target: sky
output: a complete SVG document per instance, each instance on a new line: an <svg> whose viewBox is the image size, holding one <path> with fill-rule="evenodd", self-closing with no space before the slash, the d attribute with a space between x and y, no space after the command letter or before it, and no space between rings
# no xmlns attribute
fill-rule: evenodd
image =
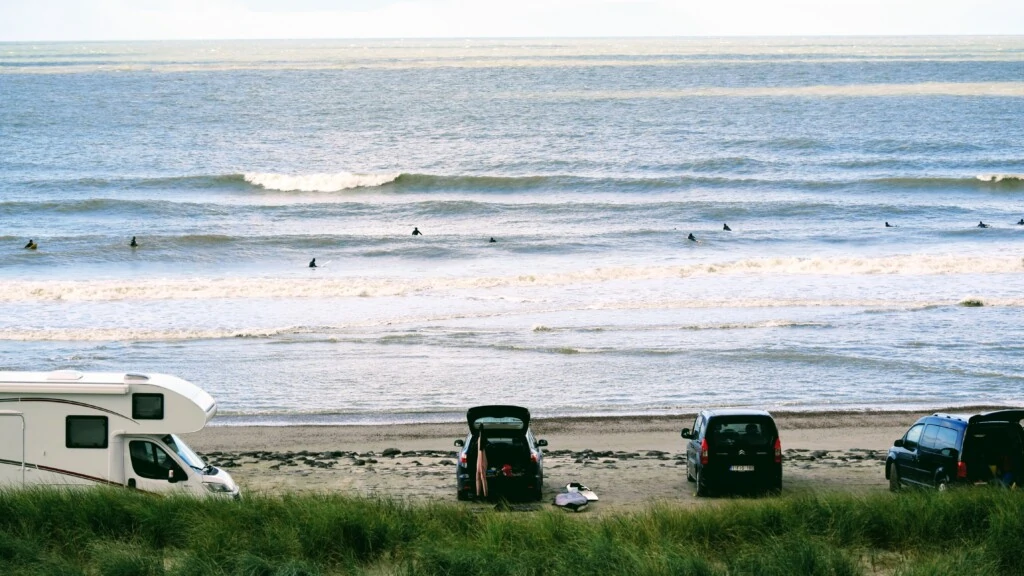
<svg viewBox="0 0 1024 576"><path fill-rule="evenodd" d="M1024 0L0 0L0 41L66 41L210 39L570 37L782 35L971 35L1024 34Z"/></svg>

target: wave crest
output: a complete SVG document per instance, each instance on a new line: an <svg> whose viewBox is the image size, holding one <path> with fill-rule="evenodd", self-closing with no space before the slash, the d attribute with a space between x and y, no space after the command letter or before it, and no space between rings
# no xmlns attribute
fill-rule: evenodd
<svg viewBox="0 0 1024 576"><path fill-rule="evenodd" d="M244 173L243 178L248 183L268 190L283 191L318 192L335 192L343 190L365 187L376 187L393 182L399 177L401 173L381 174L360 174L345 172L338 173L325 173L301 175L294 175L271 173Z"/></svg>
<svg viewBox="0 0 1024 576"><path fill-rule="evenodd" d="M485 277L439 277L402 280L382 278L322 278L298 280L294 278L212 279L202 282L186 279L144 279L126 286L121 280L10 281L0 295L0 302L27 301L198 300L229 298L331 298L400 296L423 291L475 289L480 290L508 287L585 285L626 280L651 280L705 276L769 276L814 275L842 276L885 275L1019 274L1024 271L1024 260L1016 256L986 257L923 254L867 258L852 257L826 258L781 257L669 266L612 267L556 273Z"/></svg>
<svg viewBox="0 0 1024 576"><path fill-rule="evenodd" d="M997 183L1004 182L1004 181L1017 183L1024 182L1024 174L1008 174L1010 173L1002 174L997 173L993 174L981 174L976 176L976 179L983 182Z"/></svg>

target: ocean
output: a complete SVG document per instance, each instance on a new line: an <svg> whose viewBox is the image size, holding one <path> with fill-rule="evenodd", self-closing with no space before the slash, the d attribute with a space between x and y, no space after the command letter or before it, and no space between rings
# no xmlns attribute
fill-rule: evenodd
<svg viewBox="0 0 1024 576"><path fill-rule="evenodd" d="M0 44L0 370L167 372L193 381L219 400L218 424L354 424L459 421L472 404L524 404L538 417L675 414L728 405L778 410L917 409L1024 403L1024 399L1024 184L1024 37L888 38L276 41Z"/></svg>

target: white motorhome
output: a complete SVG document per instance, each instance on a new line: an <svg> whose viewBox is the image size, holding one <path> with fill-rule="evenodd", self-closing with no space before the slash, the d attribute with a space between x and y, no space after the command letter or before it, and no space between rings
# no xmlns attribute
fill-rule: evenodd
<svg viewBox="0 0 1024 576"><path fill-rule="evenodd" d="M0 486L21 485L75 486L100 484L117 485L153 492L172 492L239 497L238 486L227 472L206 464L176 434L199 431L216 415L216 403L209 394L187 381L165 374L84 373L76 371L32 372L0 372Z"/></svg>

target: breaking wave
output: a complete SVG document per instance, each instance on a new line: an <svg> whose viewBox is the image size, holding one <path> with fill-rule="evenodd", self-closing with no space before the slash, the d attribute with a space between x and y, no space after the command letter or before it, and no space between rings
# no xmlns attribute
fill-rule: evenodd
<svg viewBox="0 0 1024 576"><path fill-rule="evenodd" d="M998 183L1003 182L1024 183L1024 174L981 174L976 176L976 179L983 182Z"/></svg>
<svg viewBox="0 0 1024 576"><path fill-rule="evenodd" d="M268 190L285 191L320 192L335 192L348 189L367 187L375 187L394 182L400 175L399 173L383 174L360 174L345 172L338 173L326 173L302 175L294 175L270 173L247 173L243 175L244 180L251 184Z"/></svg>
<svg viewBox="0 0 1024 576"><path fill-rule="evenodd" d="M558 273L484 277L394 279L380 278L284 278L214 279L200 283L190 279L164 279L142 280L128 284L118 280L72 281L49 281L17 280L8 282L5 290L0 293L0 301L66 301L179 300L282 298L332 298L400 296L419 292L514 287L582 285L616 281L636 281L722 275L780 276L795 275L905 275L1012 274L1024 272L1024 259L1014 256L980 258L971 256L935 255L903 255L875 258L844 257L836 258L766 258L673 266L609 267Z"/></svg>

